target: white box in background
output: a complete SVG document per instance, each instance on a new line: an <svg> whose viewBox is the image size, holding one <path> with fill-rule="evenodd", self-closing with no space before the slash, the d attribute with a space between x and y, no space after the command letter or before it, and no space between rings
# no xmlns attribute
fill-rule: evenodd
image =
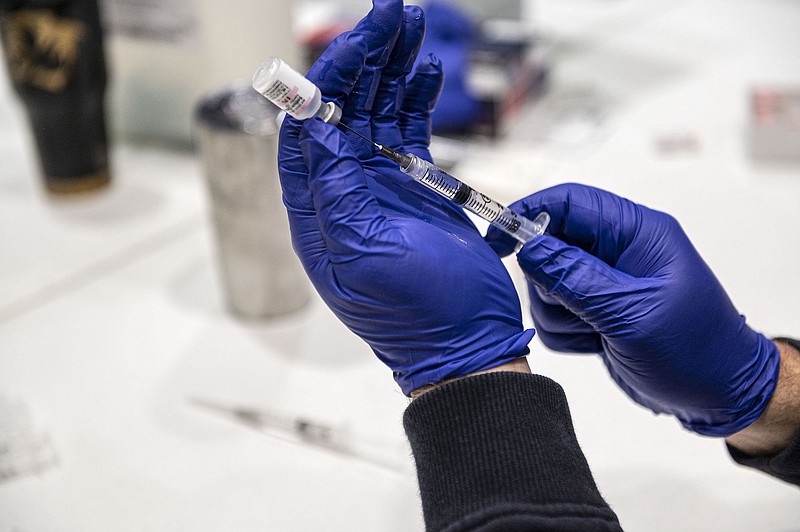
<svg viewBox="0 0 800 532"><path fill-rule="evenodd" d="M771 162L800 163L800 87L788 88L776 88L772 87L752 89L750 97L751 101L750 124L748 134L749 148L752 158Z"/></svg>
<svg viewBox="0 0 800 532"><path fill-rule="evenodd" d="M290 64L299 64L300 53L292 32L292 4L286 0L238 0L226 2L211 0L102 0L101 7L107 26L107 57L110 76L109 115L115 137L130 140L143 140L164 142L180 146L190 146L193 109L201 96L238 80L249 79L266 56L282 57Z"/></svg>

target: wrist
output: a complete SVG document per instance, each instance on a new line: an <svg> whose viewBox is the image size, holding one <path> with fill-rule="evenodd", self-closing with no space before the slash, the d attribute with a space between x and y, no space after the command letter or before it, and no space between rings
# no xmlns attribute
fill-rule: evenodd
<svg viewBox="0 0 800 532"><path fill-rule="evenodd" d="M775 343L780 352L780 363L778 380L774 393L762 415L753 423L740 431L726 438L728 444L739 451L756 456L764 456L777 454L788 446L800 431L800 349L781 339L776 339Z"/></svg>
<svg viewBox="0 0 800 532"><path fill-rule="evenodd" d="M477 375L488 373L506 371L506 372L531 373L526 357L521 357L494 367L480 370L462 376L449 378L435 383L425 385L412 391L409 396L412 400L416 399L425 393L443 384L464 378Z"/></svg>

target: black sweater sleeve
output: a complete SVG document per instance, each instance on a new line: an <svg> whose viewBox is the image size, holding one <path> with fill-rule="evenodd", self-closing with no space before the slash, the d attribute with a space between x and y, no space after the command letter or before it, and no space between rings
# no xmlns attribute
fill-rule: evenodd
<svg viewBox="0 0 800 532"><path fill-rule="evenodd" d="M800 486L800 433L787 448L777 455L766 457L756 456L752 456L738 450L728 445L728 450L733 460L742 465L754 468L784 481L790 483Z"/></svg>
<svg viewBox="0 0 800 532"><path fill-rule="evenodd" d="M621 530L617 517L600 495L575 435L564 391L557 383L543 376L506 372L496 372L461 379L439 386L412 402L405 412L404 425L415 458L426 528L430 531L579 531L586 530L609 531Z"/></svg>
<svg viewBox="0 0 800 532"><path fill-rule="evenodd" d="M753 456L738 450L729 445L727 447L730 454L734 461L742 465L754 468L787 482L800 486L800 434L798 434L790 445L779 454L767 457ZM800 340L786 337L777 337L774 341L788 344L800 354Z"/></svg>

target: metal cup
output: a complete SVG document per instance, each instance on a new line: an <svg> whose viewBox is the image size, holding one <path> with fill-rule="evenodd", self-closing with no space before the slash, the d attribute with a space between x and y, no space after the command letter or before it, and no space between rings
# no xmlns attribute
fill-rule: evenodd
<svg viewBox="0 0 800 532"><path fill-rule="evenodd" d="M244 317L259 318L282 315L302 308L309 300L309 283L291 246L287 216L282 200L277 167L277 109L249 86L241 85L224 90L203 99L197 106L195 116L195 133L198 141L210 198L220 266L228 307L233 313Z"/></svg>

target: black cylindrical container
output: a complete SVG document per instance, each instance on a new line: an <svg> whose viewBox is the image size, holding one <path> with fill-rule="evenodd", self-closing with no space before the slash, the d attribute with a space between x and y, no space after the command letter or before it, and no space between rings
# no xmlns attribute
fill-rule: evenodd
<svg viewBox="0 0 800 532"><path fill-rule="evenodd" d="M13 84L27 111L47 189L55 193L81 192L104 186L110 181L108 159L104 101L107 77L102 30L97 0L0 0L0 28L7 67Z"/></svg>

